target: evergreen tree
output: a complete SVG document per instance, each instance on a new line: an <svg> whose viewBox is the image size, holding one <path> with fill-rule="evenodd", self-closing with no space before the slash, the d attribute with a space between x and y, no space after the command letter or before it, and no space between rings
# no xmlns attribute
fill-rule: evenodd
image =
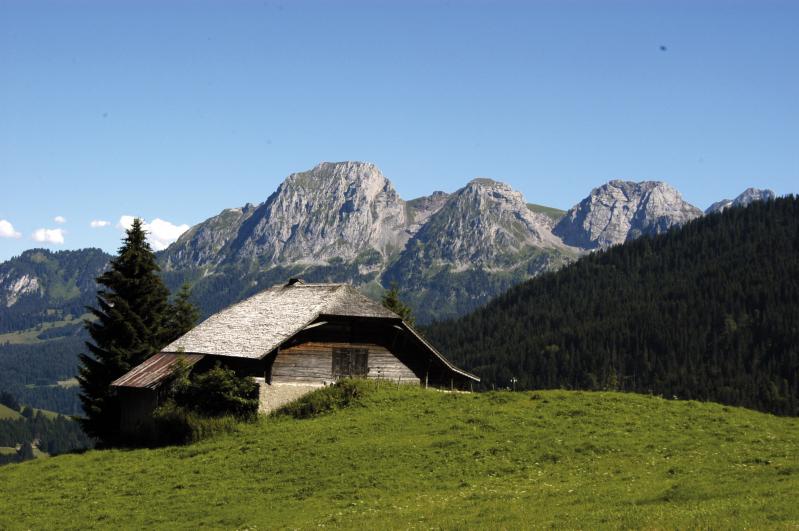
<svg viewBox="0 0 799 531"><path fill-rule="evenodd" d="M4 405L9 408L15 411L20 411L20 405L16 398L9 392L4 391L0 393L0 404Z"/></svg>
<svg viewBox="0 0 799 531"><path fill-rule="evenodd" d="M168 313L168 318L165 327L164 345L170 343L184 334L193 328L199 319L199 311L195 305L190 302L191 294L191 289L188 283L184 283L177 295L174 302L170 306Z"/></svg>
<svg viewBox="0 0 799 531"><path fill-rule="evenodd" d="M384 307L397 314L406 322L412 325L414 324L414 319L410 307L403 303L399 297L399 292L396 285L392 285L390 289L382 296L382 304Z"/></svg>
<svg viewBox="0 0 799 531"><path fill-rule="evenodd" d="M81 420L83 430L106 445L114 444L119 424L119 402L110 391L110 383L158 351L163 345L163 338L169 335L165 327L169 310L168 292L158 275L159 268L154 255L146 239L141 220L136 219L126 235L117 257L111 260L109 269L96 279L98 284L105 287L97 293L97 308L88 308L96 320L88 320L84 323L93 341L85 343L92 355L82 354L78 380L81 387L80 398L86 415Z"/></svg>

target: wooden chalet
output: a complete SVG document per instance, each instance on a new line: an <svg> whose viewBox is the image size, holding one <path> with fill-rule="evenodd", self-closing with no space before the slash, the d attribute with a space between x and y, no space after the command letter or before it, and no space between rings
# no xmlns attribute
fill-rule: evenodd
<svg viewBox="0 0 799 531"><path fill-rule="evenodd" d="M288 284L273 287L214 314L156 354L112 383L122 400L124 426L132 427L158 405L168 381L180 363L190 366L194 372L212 367L218 360L241 375L253 376L260 387L260 410L267 412L312 390L348 377L358 377L450 389L469 389L479 378L453 365L418 332L394 313L345 284L307 284L293 278Z"/></svg>

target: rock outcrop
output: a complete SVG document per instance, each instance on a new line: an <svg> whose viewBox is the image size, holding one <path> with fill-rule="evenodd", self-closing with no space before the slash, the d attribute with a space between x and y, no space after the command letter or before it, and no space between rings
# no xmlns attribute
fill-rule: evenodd
<svg viewBox="0 0 799 531"><path fill-rule="evenodd" d="M464 187L449 196L443 205L419 230L409 242L399 260L399 264L434 266L448 265L457 271L478 267L507 269L524 260L530 249L554 249L565 251L569 248L551 233L553 223L550 217L530 210L522 195L506 184L488 179L481 178L473 180ZM576 253L578 249L569 249Z"/></svg>
<svg viewBox="0 0 799 531"><path fill-rule="evenodd" d="M775 199L775 193L769 189L758 189L749 187L733 200L726 199L716 202L706 209L705 214L709 214L722 211L732 206L746 206L755 201L763 201Z"/></svg>
<svg viewBox="0 0 799 531"><path fill-rule="evenodd" d="M593 190L590 195L567 212L552 231L567 244L589 250L606 247L633 239L646 234L656 234L664 232L675 226L681 225L702 215L702 211L685 201L677 190L665 183L653 181L635 182L614 180Z"/></svg>

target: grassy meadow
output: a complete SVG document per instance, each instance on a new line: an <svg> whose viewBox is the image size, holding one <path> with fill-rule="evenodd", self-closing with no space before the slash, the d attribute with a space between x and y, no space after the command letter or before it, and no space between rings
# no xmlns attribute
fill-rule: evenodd
<svg viewBox="0 0 799 531"><path fill-rule="evenodd" d="M20 413L8 407L3 404L0 404L0 420L10 419L12 420L17 419L23 417Z"/></svg>
<svg viewBox="0 0 799 531"><path fill-rule="evenodd" d="M305 419L275 415L189 446L155 449L95 451L0 467L0 529L220 528L239 529L343 527L347 528L519 528L548 527L587 528L769 528L799 526L799 420L718 405L621 393L549 391L512 393L454 394L408 387L376 387L364 381L351 405ZM328 389L310 400L323 404Z"/></svg>

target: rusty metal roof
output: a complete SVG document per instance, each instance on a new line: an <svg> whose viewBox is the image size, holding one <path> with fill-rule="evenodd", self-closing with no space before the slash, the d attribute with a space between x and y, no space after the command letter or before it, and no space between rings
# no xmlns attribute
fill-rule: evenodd
<svg viewBox="0 0 799 531"><path fill-rule="evenodd" d="M154 355L122 376L111 383L112 386L119 387L126 387L154 389L163 381L174 373L181 361L187 366L192 366L201 360L205 356L200 354L170 353L162 352Z"/></svg>

